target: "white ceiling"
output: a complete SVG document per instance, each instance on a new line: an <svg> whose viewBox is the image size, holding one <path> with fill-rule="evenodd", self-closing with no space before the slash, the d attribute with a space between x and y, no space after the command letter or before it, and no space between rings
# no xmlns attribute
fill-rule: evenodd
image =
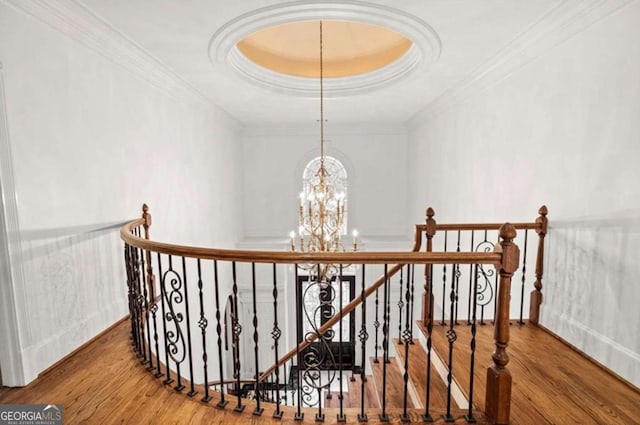
<svg viewBox="0 0 640 425"><path fill-rule="evenodd" d="M213 65L209 57L209 43L213 34L226 23L253 10L267 6L292 3L273 0L180 0L77 0L115 30L123 35L178 76L194 89L244 124L254 126L295 125L313 125L318 118L318 100L276 92L265 87L249 83L238 74L222 67ZM367 123L404 123L437 99L467 82L488 64L496 62L510 47L535 34L536 29L552 18L554 9L565 3L561 0L407 0L400 1L376 0L365 3L387 6L409 13L426 22L434 29L441 41L441 53L437 61L424 70L413 73L392 84L363 93L325 100L325 116L332 124Z"/></svg>

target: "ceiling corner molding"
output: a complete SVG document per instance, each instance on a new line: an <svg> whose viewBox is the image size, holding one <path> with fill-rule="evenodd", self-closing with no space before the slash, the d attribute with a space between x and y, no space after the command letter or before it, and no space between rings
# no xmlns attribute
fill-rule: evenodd
<svg viewBox="0 0 640 425"><path fill-rule="evenodd" d="M317 79L284 75L259 66L247 59L235 45L249 34L268 27L304 20L349 20L386 27L403 35L412 41L413 45L400 59L375 71L354 76L326 79L324 90L326 97L337 97L356 94L386 86L407 76L419 69L424 70L438 60L442 47L440 39L434 29L427 23L406 12L391 7L356 1L311 1L307 0L284 3L255 10L239 16L220 27L213 35L209 43L209 57L213 67L222 67L232 75L236 75L248 82L281 93L299 96L317 96L319 90Z"/></svg>
<svg viewBox="0 0 640 425"><path fill-rule="evenodd" d="M456 105L496 84L527 64L542 56L552 49L588 28L593 24L605 18L635 0L586 0L577 2L563 2L552 8L537 21L532 24L518 35L490 59L474 70L470 77L446 92L415 115L407 123L410 130L417 128L423 123Z"/></svg>
<svg viewBox="0 0 640 425"><path fill-rule="evenodd" d="M52 28L89 48L113 63L124 68L156 88L164 92L175 100L196 101L208 107L212 106L223 111L219 107L151 54L126 36L83 4L75 0L37 0L32 1L16 0L4 0L13 7L48 25ZM224 112L230 120L235 121L228 113Z"/></svg>

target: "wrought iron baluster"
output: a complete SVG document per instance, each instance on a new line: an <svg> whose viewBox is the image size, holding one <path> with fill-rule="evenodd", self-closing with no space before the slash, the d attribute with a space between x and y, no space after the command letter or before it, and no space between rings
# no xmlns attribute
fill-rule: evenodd
<svg viewBox="0 0 640 425"><path fill-rule="evenodd" d="M445 308L446 302L446 286L447 270L447 266L445 263L443 266L442 289L442 319L440 322L441 325L446 325L445 316L446 306ZM444 252L447 252L447 246L448 232L446 229L444 232Z"/></svg>
<svg viewBox="0 0 640 425"><path fill-rule="evenodd" d="M472 294L476 294L472 287L473 283L473 264L469 264L469 278L468 301L467 324L468 325L472 324L471 323ZM470 251L474 251L474 241L475 231L472 229L471 234ZM475 295L473 301L475 305L476 300Z"/></svg>
<svg viewBox="0 0 640 425"><path fill-rule="evenodd" d="M357 417L360 422L367 422L368 418L365 412L365 393L366 371L366 343L368 339L368 334L366 326L366 309L365 286L365 266L363 263L362 268L361 291L361 329L359 334L359 338L361 345L361 369L360 373L361 385L361 395L360 412Z"/></svg>
<svg viewBox="0 0 640 425"><path fill-rule="evenodd" d="M299 347L299 343L302 342L302 335L303 331L302 326L302 320L300 308L296 308L296 332L297 336L296 353L297 369L296 367L297 375L297 386L296 390L297 394L297 409L293 419L301 422L304 418L304 413L301 412L302 398L301 372L302 364L301 353ZM298 273L298 265L294 264L295 274L296 298L296 305L300 306L303 301L302 298L301 286ZM292 390L292 401L294 396ZM292 364L290 368L294 368Z"/></svg>
<svg viewBox="0 0 640 425"><path fill-rule="evenodd" d="M142 330L146 335L146 340L145 342L147 349L144 353L144 357L143 364L149 364L146 370L150 371L154 369L152 357L152 347L149 315L150 317L148 287L145 270L146 270L145 253L143 249L140 249L141 284L143 289L143 301L142 303L144 311L144 317L145 329Z"/></svg>
<svg viewBox="0 0 640 425"><path fill-rule="evenodd" d="M385 422L390 421L386 411L387 381L388 344L389 328L387 309L387 305L389 304L388 293L389 286L388 265L385 263L384 268L383 304L384 311L383 318L384 323L383 324L383 367L382 398L381 402L382 406L382 410L379 416L380 421Z"/></svg>
<svg viewBox="0 0 640 425"><path fill-rule="evenodd" d="M343 315L342 311L343 307L343 265L340 263L339 270L339 275L337 280L339 285L339 323L339 336L338 357L338 361L340 370L339 377L339 412L337 415L337 422L346 422L346 416L344 415L343 396L343 351L342 347L343 343Z"/></svg>
<svg viewBox="0 0 640 425"><path fill-rule="evenodd" d="M204 309L203 285L201 265L201 261L198 257L197 262L198 288L199 302L199 318L198 325L201 329L202 345L203 355L202 353L204 384L205 382L204 389L205 393L203 398L200 400L203 402L207 402L211 400L211 396L209 395L208 376L208 360L206 338L206 330L208 325L208 321L205 316Z"/></svg>
<svg viewBox="0 0 640 425"><path fill-rule="evenodd" d="M411 335L409 343L412 345L414 344L413 335L414 320L415 292L414 278L415 276L415 264L411 264L410 267L411 282L410 303L410 324L409 322L410 330L410 335Z"/></svg>
<svg viewBox="0 0 640 425"><path fill-rule="evenodd" d="M152 312L153 332L153 337L155 349L156 363L156 371L154 375L157 378L163 376L160 363L159 340L157 321L157 312L158 308L157 301L155 278L151 262L152 260L151 252L147 251L146 255L147 261L147 273L149 281L149 285L151 305L150 310Z"/></svg>
<svg viewBox="0 0 640 425"><path fill-rule="evenodd" d="M197 394L194 386L195 384L192 351L191 330L190 321L189 304L189 300L187 286L187 282L186 261L185 257L182 257L182 263L184 286L184 293L187 337L188 359L190 375L190 390L187 394L190 398Z"/></svg>
<svg viewBox="0 0 640 425"><path fill-rule="evenodd" d="M240 350L240 336L242 329L241 325L239 322L238 295L237 275L236 268L236 262L232 261L232 271L233 313L232 323L233 335L232 341L233 349L234 375L236 382L237 404L233 411L240 412L244 411L245 407L242 403L241 390L241 373Z"/></svg>
<svg viewBox="0 0 640 425"><path fill-rule="evenodd" d="M426 371L426 381L425 408L425 412L422 417L424 422L433 422L433 419L430 413L430 393L431 387L430 383L431 379L431 365L432 343L432 337L434 313L433 306L430 306L426 327L427 327L427 358L425 367ZM428 299L432 299L431 295L433 290L432 280L433 272L433 264L427 265L429 272L427 285L429 289Z"/></svg>
<svg viewBox="0 0 640 425"><path fill-rule="evenodd" d="M520 317L519 324L524 325L523 316L523 310L525 291L526 269L528 232L528 229L525 229L524 238L524 244L522 260L522 271L521 286L520 309Z"/></svg>
<svg viewBox="0 0 640 425"><path fill-rule="evenodd" d="M454 344L457 338L457 335L455 329L454 312L455 306L455 280L456 270L458 266L454 264L452 267L450 299L450 313L449 328L447 332L447 338L449 346L447 372L447 405L444 417L445 422L454 422L454 419L451 413L451 393L453 369L453 358Z"/></svg>
<svg viewBox="0 0 640 425"><path fill-rule="evenodd" d="M139 348L138 355L141 359L142 364L146 364L146 344L144 327L145 323L143 311L146 297L143 293L145 286L143 282L143 268L141 268L141 261L139 248L134 248L135 256L135 263L136 293L136 308L138 324L138 334Z"/></svg>
<svg viewBox="0 0 640 425"><path fill-rule="evenodd" d="M272 293L273 297L274 317L274 323L271 335L274 342L275 364L279 364L279 354L278 350L279 346L279 340L281 336L281 332L278 321L278 299L277 276L276 264L272 263L273 271L273 289ZM275 372L275 387L276 409L272 416L279 419L282 418L283 413L280 408L280 367L276 367ZM286 376L286 365L285 367L285 378ZM285 388L285 399L287 393Z"/></svg>
<svg viewBox="0 0 640 425"><path fill-rule="evenodd" d="M127 277L128 298L130 317L131 334L130 337L133 349L137 351L138 347L137 330L138 328L136 319L135 302L135 295L133 271L133 260L132 247L125 243L125 247L124 252Z"/></svg>
<svg viewBox="0 0 640 425"><path fill-rule="evenodd" d="M167 299L165 279L166 280L165 272L163 273L161 257L161 253L157 253L158 272L160 277L161 305L162 326L163 334L165 358L165 371L166 377L163 383L167 386L175 381L171 378L171 372L169 362L168 334L167 325L167 312L165 306L165 300Z"/></svg>
<svg viewBox="0 0 640 425"><path fill-rule="evenodd" d="M403 343L402 338L402 319L401 321L403 310L404 305L403 296L403 270L401 267L400 272L400 282L399 299L397 304L399 312L398 329L398 343L401 344ZM409 286L408 281L407 283L407 289ZM408 303L407 306L408 309Z"/></svg>
<svg viewBox="0 0 640 425"><path fill-rule="evenodd" d="M470 357L470 378L469 391L468 412L465 418L469 423L473 423L477 421L473 415L473 404L474 384L475 362L476 336L477 325L476 322L477 300L478 278L478 266L476 263L475 268L475 278L473 294L473 304L471 322L471 337L470 346L471 350Z"/></svg>
<svg viewBox="0 0 640 425"><path fill-rule="evenodd" d="M405 358L403 379L404 383L403 394L403 412L400 417L402 422L409 422L411 421L407 411L408 407L408 392L409 370L409 346L412 339L410 327L410 323L412 320L409 307L407 308L405 322L405 329L402 335L404 342ZM408 305L410 302L411 296L411 292L409 284L407 284L405 298ZM411 265L407 265L407 279L410 280L411 270ZM401 324L402 318L400 315L399 321Z"/></svg>
<svg viewBox="0 0 640 425"><path fill-rule="evenodd" d="M183 279L173 268L173 258L169 254L169 269L164 280L166 286L167 277L171 276L169 283L171 292L167 293L167 288L164 289L167 294L167 304L168 310L167 317L167 321L173 323L174 329L167 332L168 349L169 355L176 365L176 385L173 389L178 392L185 388L182 382L181 365L185 359L186 351L184 336L180 324L184 319L182 312L176 312L177 305L183 302L184 298L181 291L183 284Z"/></svg>
<svg viewBox="0 0 640 425"><path fill-rule="evenodd" d="M373 325L375 330L374 351L375 352L374 359L374 363L379 363L378 354L378 350L380 347L378 342L379 340L379 329L380 325L379 318L379 288L377 288L375 294L375 319Z"/></svg>
<svg viewBox="0 0 640 425"><path fill-rule="evenodd" d="M217 339L218 353L219 375L220 382L224 382L223 366L222 343L221 315L219 293L219 288L218 265L217 260L213 260L214 272L214 284L215 294L216 316L216 327ZM220 385L220 392L221 398L217 405L218 407L223 408L227 405L228 402L225 397L224 385Z"/></svg>
<svg viewBox="0 0 640 425"><path fill-rule="evenodd" d="M264 410L261 406L261 398L258 392L260 384L259 377L260 379L259 358L259 352L258 341L259 337L258 330L257 302L256 285L256 279L255 262L251 262L252 278L252 292L253 314L253 324L254 330L253 334L254 346L255 373L256 406L253 412L253 415L260 416Z"/></svg>
<svg viewBox="0 0 640 425"><path fill-rule="evenodd" d="M459 287L460 269L458 264L455 268L455 297L454 316L453 318L455 326L459 324L458 320L459 298ZM461 232L459 229L457 232L457 241L456 252L460 253L460 242ZM452 274L454 270L452 267Z"/></svg>

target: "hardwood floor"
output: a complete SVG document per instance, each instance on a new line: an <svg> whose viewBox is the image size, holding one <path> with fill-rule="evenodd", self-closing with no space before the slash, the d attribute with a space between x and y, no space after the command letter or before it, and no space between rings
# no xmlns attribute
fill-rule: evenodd
<svg viewBox="0 0 640 425"><path fill-rule="evenodd" d="M533 424L640 424L640 391L623 382L600 366L594 363L543 329L529 324L521 325L513 324L510 328L510 341L507 351L510 357L508 367L512 375L511 423L524 425ZM493 350L493 326L478 326L476 354L476 374L474 394L474 405L484 411L486 380L486 368L490 363ZM462 325L456 327L458 337L454 352L454 375L463 390L468 392L469 384L470 326ZM435 326L433 333L433 346L440 353L449 355L446 336L447 327Z"/></svg>
<svg viewBox="0 0 640 425"><path fill-rule="evenodd" d="M294 421L294 408L283 406L284 416L280 421L271 418L275 406L263 403L265 410L262 416L252 416L255 405L250 401L243 401L247 406L243 413L234 412L235 399L229 396L229 405L223 409L216 408L216 396L208 403L201 403L202 391L192 398L175 391L152 377L134 356L129 345L127 323L123 322L53 368L25 388L0 389L0 403L60 403L64 407L64 424L226 424L233 423L270 424L281 422L286 424L315 423L315 410L306 408L303 422ZM528 325L522 326L512 325L509 351L511 358L509 365L513 378L511 416L513 424L640 424L640 392L623 383L540 328ZM485 369L493 349L491 326L479 327L476 366L479 372L475 381L474 404L483 410ZM468 347L469 327L460 325L454 360L456 378L464 392L468 387L468 357L464 357ZM446 336L442 327L435 327L433 337L434 349L447 354ZM346 408L347 424L357 424L358 407ZM400 423L401 408L388 407L391 423ZM366 408L370 424L380 423L377 409ZM335 423L337 409L325 409L326 423ZM422 409L414 409L409 412L412 422L421 422ZM436 424L442 423L443 408L431 410ZM462 416L466 412L457 408L453 413L457 423L466 423ZM479 411L478 424L487 423ZM370 377L367 388L372 385Z"/></svg>
<svg viewBox="0 0 640 425"><path fill-rule="evenodd" d="M271 418L275 405L263 403L264 413L260 416L251 415L256 404L245 400L246 408L241 414L233 411L236 401L232 396L227 396L229 403L225 409L217 408L217 395L208 403L201 403L202 391L192 398L188 397L185 390L181 393L174 392L172 387L162 385L161 379L155 379L137 359L130 348L127 322L122 322L44 374L26 387L0 390L0 404L19 403L62 404L64 424L231 424L235 423L268 424L315 424L315 409L303 409L304 421L294 421L294 408L287 406L282 407L284 414L280 421ZM347 408L345 412L348 424L359 424L357 416L360 411L356 408ZM391 423L400 424L401 409L389 407L387 411ZM378 416L379 410L369 408L365 410L371 424L381 424ZM337 409L324 409L327 423L336 423ZM415 410L409 413L413 423L421 420L421 412ZM435 424L443 424L440 411L434 412ZM462 417L463 411L456 411L456 423L466 423ZM373 387L367 382L367 391Z"/></svg>

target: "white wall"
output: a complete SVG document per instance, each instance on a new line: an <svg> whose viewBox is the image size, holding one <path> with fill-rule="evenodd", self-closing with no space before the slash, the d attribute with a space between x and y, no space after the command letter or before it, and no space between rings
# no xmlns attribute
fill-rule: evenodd
<svg viewBox="0 0 640 425"><path fill-rule="evenodd" d="M412 119L410 137L411 180L415 203L409 209L413 214L427 204L433 206L440 221L531 220L542 203L549 206L550 229L548 237L541 323L634 384L640 387L640 312L636 304L640 297L638 253L640 246L640 172L638 161L640 150L640 52L636 44L640 36L640 2L634 2L541 54L488 87L449 107L423 113Z"/></svg>
<svg viewBox="0 0 640 425"><path fill-rule="evenodd" d="M386 126L365 125L333 126L326 124L326 154L335 157L345 165L348 175L348 218L349 234L355 227L370 246L400 241L404 249L411 248L407 237L414 232L407 216L407 142L406 129L402 126ZM247 240L281 238L285 249L290 230L297 230L297 215L298 195L302 188L302 172L308 162L319 155L320 149L318 126L294 128L247 128L243 136L244 190L243 211L244 233Z"/></svg>
<svg viewBox="0 0 640 425"><path fill-rule="evenodd" d="M239 126L235 121L185 88L181 96L154 82L153 76L140 70L147 59L143 54L129 66L113 51L136 51L118 38L104 44L127 49L99 50L86 41L91 37L71 26L60 25L57 29L6 3L0 3L0 57L4 82L8 133L6 150L11 152L11 171L3 165L3 177L7 172L15 181L3 181L3 196L12 199L17 218L8 232L19 236L13 246L25 261L12 262L12 300L4 299L3 307L16 306L17 333L9 340L20 359L8 365L6 357L0 358L5 386L23 384L128 313L121 241L113 223L139 216L142 202L149 203L154 218L153 238L195 245L234 246L240 231L240 219Z"/></svg>

